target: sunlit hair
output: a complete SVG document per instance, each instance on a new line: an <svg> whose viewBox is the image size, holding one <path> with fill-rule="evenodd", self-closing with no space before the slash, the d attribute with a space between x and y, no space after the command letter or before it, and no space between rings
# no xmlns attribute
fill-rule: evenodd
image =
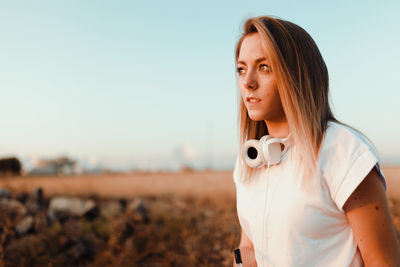
<svg viewBox="0 0 400 267"><path fill-rule="evenodd" d="M243 27L243 33L236 46L236 62L238 61L241 45L246 36L253 33L258 33L260 37L264 51L270 63L282 104L288 123L291 136L291 142L295 144L300 156L300 163L307 177L314 177L320 147L326 129L328 121L337 121L331 111L328 98L329 83L328 70L317 46L309 34L302 28L294 23L268 16L248 18ZM268 133L265 121L254 121L249 118L245 104L241 98L239 107L240 147L242 147L245 141L251 139L259 139ZM244 166L248 177L254 173L252 168Z"/></svg>

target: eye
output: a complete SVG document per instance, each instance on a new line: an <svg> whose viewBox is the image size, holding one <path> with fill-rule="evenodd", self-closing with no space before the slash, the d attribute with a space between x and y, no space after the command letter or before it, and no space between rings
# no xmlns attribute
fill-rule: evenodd
<svg viewBox="0 0 400 267"><path fill-rule="evenodd" d="M238 67L237 70L237 72L239 76L245 73L245 69L241 67Z"/></svg>
<svg viewBox="0 0 400 267"><path fill-rule="evenodd" d="M265 64L260 64L259 67L260 70L263 71L267 71L267 72L271 71L271 67L270 69L269 65Z"/></svg>

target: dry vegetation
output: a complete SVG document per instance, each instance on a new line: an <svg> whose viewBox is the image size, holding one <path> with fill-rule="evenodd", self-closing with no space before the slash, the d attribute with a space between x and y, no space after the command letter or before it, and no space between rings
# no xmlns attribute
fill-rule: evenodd
<svg viewBox="0 0 400 267"><path fill-rule="evenodd" d="M226 266L231 264L231 251L238 242L239 232L233 205L224 200L218 204L208 199L174 197L166 195L157 197L147 197L142 199L149 205L150 214L148 222L136 218L131 214L125 213L113 218L105 218L101 217L91 220L85 218L75 219L71 218L64 222L57 222L40 232L27 235L20 238L13 238L7 242L2 241L4 248L4 260L5 266ZM6 231L13 231L10 226Z"/></svg>
<svg viewBox="0 0 400 267"><path fill-rule="evenodd" d="M62 222L56 222L40 230L34 231L22 237L16 235L15 228L18 218L10 218L2 223L3 231L0 237L4 266L227 266L232 265L232 251L239 242L240 233L235 209L234 188L231 178L231 172L203 173L166 174L143 174L108 176L76 177L20 177L0 180L0 187L9 188L20 200L24 193L31 192L36 186L41 186L45 194L47 204L51 196L68 195L87 197L99 203L115 199L119 200L142 199L149 209L149 217L147 221L142 219L127 211L116 216L107 218L100 216L93 219L81 218L71 218ZM1 218L8 218L2 214Z"/></svg>
<svg viewBox="0 0 400 267"><path fill-rule="evenodd" d="M140 195L150 195L157 196L161 194L172 194L180 196L193 196L212 197L222 195L234 197L234 187L231 170L221 172L194 172L172 173L142 173L82 176L37 177L12 177L0 179L0 187L5 187L10 189L15 192L30 192L37 187L42 187L47 196L60 195L74 195L78 196L94 194L101 197L134 197Z"/></svg>
<svg viewBox="0 0 400 267"><path fill-rule="evenodd" d="M93 218L69 218L65 221L58 221L23 236L16 236L15 231L16 219L0 213L0 257L0 266L214 266L232 266L232 251L238 244L240 235L235 206L235 191L230 172L190 172L178 174L152 174L110 175L75 177L23 177L0 179L0 187L9 188L15 196L21 196L39 186L43 188L46 204L53 195L72 195L90 198L100 203L114 199L119 200L142 199L148 208L149 214L147 221L126 210L113 217L100 216ZM391 211L396 225L396 230L400 234L400 212L396 196L400 196L399 191L398 176L400 168L386 167L384 171L387 180Z"/></svg>

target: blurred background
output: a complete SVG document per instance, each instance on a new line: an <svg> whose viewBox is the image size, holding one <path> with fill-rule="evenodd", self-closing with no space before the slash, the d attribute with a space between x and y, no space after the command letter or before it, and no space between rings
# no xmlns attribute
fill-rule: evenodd
<svg viewBox="0 0 400 267"><path fill-rule="evenodd" d="M397 194L397 182L400 160L399 86L400 4L396 1L338 1L332 2L306 1L44 1L0 1L0 111L2 115L0 135L0 185L1 211L7 213L0 225L0 258L4 266L109 265L132 266L223 266L231 264L231 250L237 245L240 236L235 207L235 191L231 176L238 148L237 115L238 91L235 78L234 47L240 35L242 23L250 16L274 15L302 26L315 40L327 64L330 76L331 105L338 119L357 128L370 138L378 150L388 183L392 208ZM52 251L45 245L48 240L58 240Z"/></svg>

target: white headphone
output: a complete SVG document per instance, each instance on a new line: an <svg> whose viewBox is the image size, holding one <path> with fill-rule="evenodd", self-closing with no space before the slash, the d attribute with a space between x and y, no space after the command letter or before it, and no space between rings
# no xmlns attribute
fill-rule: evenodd
<svg viewBox="0 0 400 267"><path fill-rule="evenodd" d="M243 145L242 152L242 156L246 164L250 167L254 168L258 168L264 165L272 165L280 163L283 156L287 151L289 146L289 140L290 134L285 138L273 138L268 135L263 136L260 140L254 140L256 139L249 140ZM281 143L285 147L281 151Z"/></svg>

